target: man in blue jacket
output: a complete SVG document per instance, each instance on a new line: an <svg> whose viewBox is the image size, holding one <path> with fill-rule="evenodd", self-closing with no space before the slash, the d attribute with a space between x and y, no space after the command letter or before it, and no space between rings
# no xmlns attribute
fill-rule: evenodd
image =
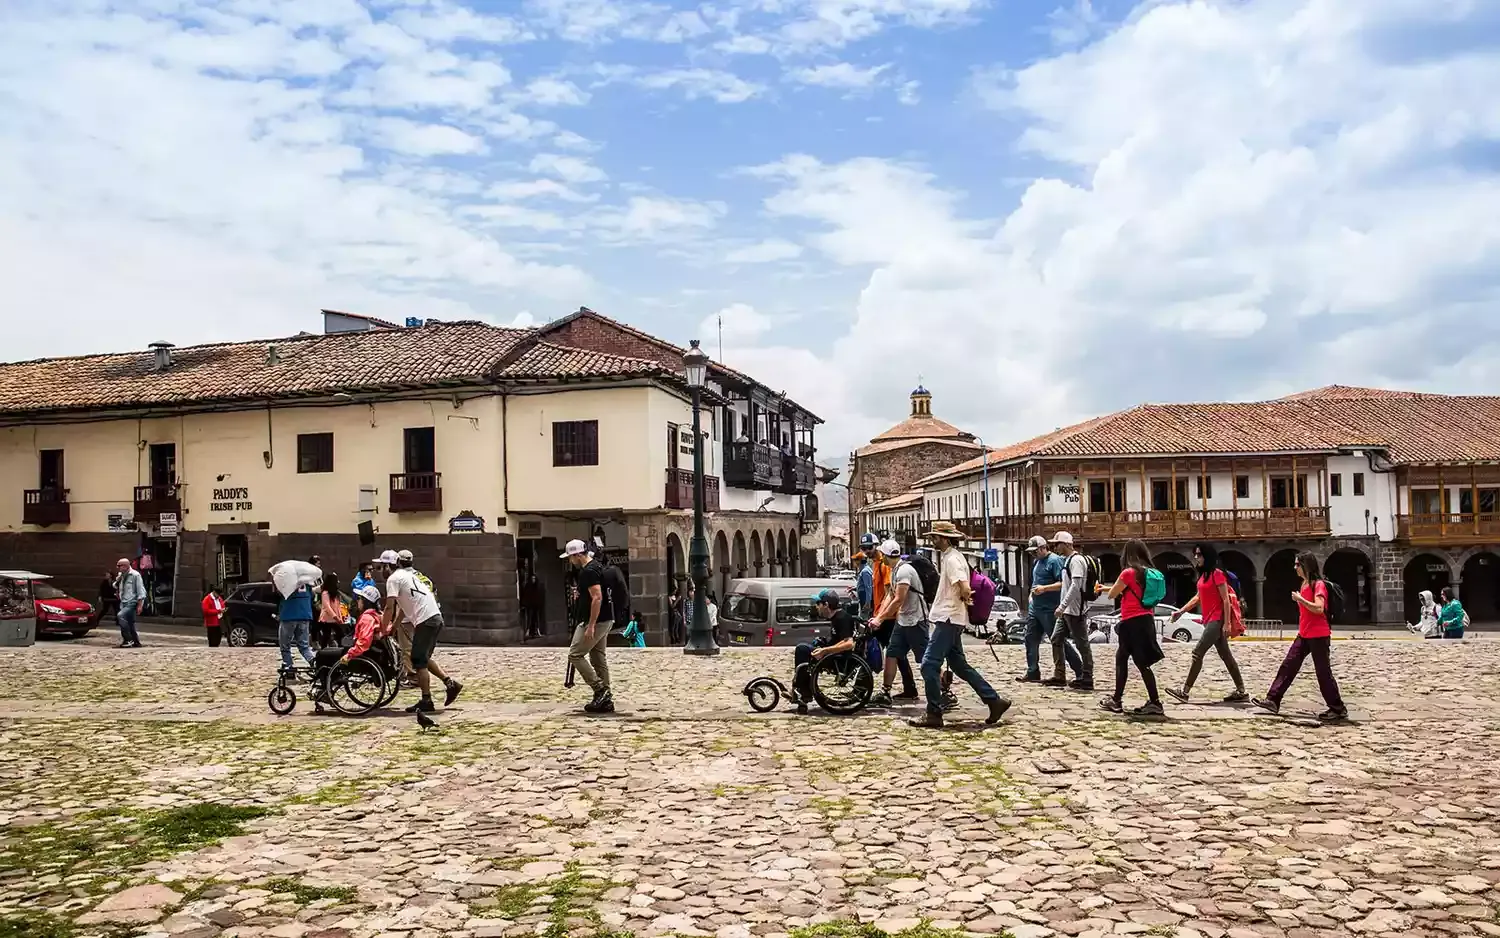
<svg viewBox="0 0 1500 938"><path fill-rule="evenodd" d="M278 638L282 661L282 670L292 671L292 645L296 644L301 655L310 667L316 662L310 643L310 632L313 615L312 590L308 585L301 585L290 595L281 600L278 613Z"/></svg>

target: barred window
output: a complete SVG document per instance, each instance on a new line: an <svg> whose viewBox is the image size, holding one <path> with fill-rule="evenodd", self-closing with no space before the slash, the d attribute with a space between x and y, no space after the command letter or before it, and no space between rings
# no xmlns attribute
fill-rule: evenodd
<svg viewBox="0 0 1500 938"><path fill-rule="evenodd" d="M560 467L577 466L597 466L599 462L598 447L598 420L553 422L553 454L554 466Z"/></svg>

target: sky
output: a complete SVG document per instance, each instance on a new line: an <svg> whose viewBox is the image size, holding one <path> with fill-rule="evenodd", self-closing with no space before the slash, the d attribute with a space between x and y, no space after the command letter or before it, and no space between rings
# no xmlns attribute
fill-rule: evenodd
<svg viewBox="0 0 1500 938"><path fill-rule="evenodd" d="M0 298L7 360L280 335L320 328L319 309L526 325L587 306L683 345L690 339L820 414L820 461L828 463L907 415L907 395L919 381L934 393L934 412L996 446L1139 402L1262 399L1330 383L1496 394L1500 365L1500 4L1492 0L8 0L0 6Z"/></svg>

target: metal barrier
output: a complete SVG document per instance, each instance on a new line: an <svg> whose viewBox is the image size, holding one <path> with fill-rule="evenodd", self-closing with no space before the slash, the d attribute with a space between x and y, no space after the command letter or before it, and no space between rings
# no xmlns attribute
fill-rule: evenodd
<svg viewBox="0 0 1500 938"><path fill-rule="evenodd" d="M1295 623L1288 624L1280 620L1262 619L1252 619L1246 618L1244 622L1246 630L1242 638L1281 640L1288 640L1296 636L1298 627Z"/></svg>

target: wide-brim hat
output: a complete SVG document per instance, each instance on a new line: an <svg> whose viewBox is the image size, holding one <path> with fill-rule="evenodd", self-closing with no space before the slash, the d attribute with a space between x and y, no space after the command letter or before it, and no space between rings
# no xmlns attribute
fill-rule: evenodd
<svg viewBox="0 0 1500 938"><path fill-rule="evenodd" d="M950 522L939 521L933 523L929 530L923 534L923 538L942 537L957 540L964 538L964 534Z"/></svg>

